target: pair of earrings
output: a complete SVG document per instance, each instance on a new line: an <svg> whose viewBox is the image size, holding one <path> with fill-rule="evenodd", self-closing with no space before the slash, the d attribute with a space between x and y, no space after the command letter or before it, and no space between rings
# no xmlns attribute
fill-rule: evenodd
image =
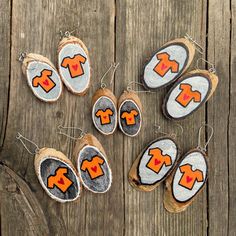
<svg viewBox="0 0 236 236"><path fill-rule="evenodd" d="M173 86L165 96L163 104L163 113L167 118L177 120L187 117L195 111L209 99L216 89L218 82L218 78L215 73L216 72L214 66L210 62L211 67L209 71L205 70L197 69L187 73L188 74L182 75L188 69L192 62L195 54L196 49L203 55L203 48L187 34L184 38L176 39L167 43L157 51L145 67L144 71L143 80L144 85L149 89L158 89L169 85L175 82ZM208 62L203 59L203 61Z"/></svg>
<svg viewBox="0 0 236 236"><path fill-rule="evenodd" d="M74 150L74 157L76 161L76 169L69 158L61 152L49 147L40 148L33 142L18 133L16 137L23 145L30 154L35 155L34 165L36 174L41 185L48 195L53 199L62 203L76 200L79 198L81 191L81 184L90 191L96 193L105 193L110 189L112 181L112 173L107 160L107 156L100 142L91 134L85 134L81 129L72 127L66 127L58 126L59 133L76 140L76 144ZM65 129L76 129L80 131L80 134L78 138L71 137L63 131ZM32 152L25 143L26 141L35 147L35 148Z"/></svg>
<svg viewBox="0 0 236 236"><path fill-rule="evenodd" d="M22 70L27 79L28 84L35 96L41 100L45 102L53 102L58 100L62 92L63 85L62 81L68 89L68 90L75 94L80 95L84 95L89 87L90 81L90 63L87 49L84 43L79 39L73 36L68 31L63 35L62 33L62 38L58 46L58 71L51 61L45 57L38 54L31 53L27 54L22 52L18 60L22 62Z"/></svg>
<svg viewBox="0 0 236 236"><path fill-rule="evenodd" d="M118 100L117 101L116 97L110 89L108 89L106 83L103 82L105 77L113 67L113 72L112 77L110 85L114 79L115 72L119 64L112 64L110 67L102 77L101 82L100 89L97 90L93 96L92 101L92 118L94 126L96 127L98 131L105 135L113 134L116 128L118 123L121 131L126 135L132 137L136 136L139 132L141 128L142 120L142 107L141 102L137 94L128 86Z"/></svg>
<svg viewBox="0 0 236 236"><path fill-rule="evenodd" d="M206 148L213 135L213 128L208 125L204 125L212 130L209 139L203 147L201 145L201 131L203 126L200 127L198 135L198 146L190 150L178 160L180 154L178 146L175 141L176 135L167 135L164 132L165 136L155 139L142 151L134 162L129 172L129 182L136 189L144 191L153 191L162 181L166 180L166 187L164 197L164 207L170 212L180 212L185 210L191 203L204 186L206 182L208 174L208 169ZM180 125L182 132L184 131Z"/></svg>

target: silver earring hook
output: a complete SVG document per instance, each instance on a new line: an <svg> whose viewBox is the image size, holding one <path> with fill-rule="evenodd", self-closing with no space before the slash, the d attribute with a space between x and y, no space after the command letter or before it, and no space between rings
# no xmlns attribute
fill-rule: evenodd
<svg viewBox="0 0 236 236"><path fill-rule="evenodd" d="M204 53L204 48L195 40L188 34L186 32L186 36L185 34L184 38L189 40L191 42L197 46L196 49L199 53L203 55Z"/></svg>
<svg viewBox="0 0 236 236"><path fill-rule="evenodd" d="M213 127L208 124L204 124L199 128L198 135L198 144L197 149L201 150L206 152L207 149L206 149L209 143L213 136L214 132L214 131ZM201 136L202 128L205 127L206 127L211 129L211 133L209 137L204 146L201 146Z"/></svg>
<svg viewBox="0 0 236 236"><path fill-rule="evenodd" d="M198 70L199 68L199 61L202 61L210 65L211 67L207 70L211 73L216 73L216 69L214 64L208 61L203 58L198 58L196 67L197 67Z"/></svg>
<svg viewBox="0 0 236 236"><path fill-rule="evenodd" d="M115 73L119 65L119 61L116 65L116 63L112 63L108 69L103 75L100 80L101 88L103 88L103 89L107 87L107 84L104 82L103 81L106 76L110 71L113 67L114 68L113 70L112 77L110 82L110 86L111 85L114 79L115 75Z"/></svg>
<svg viewBox="0 0 236 236"><path fill-rule="evenodd" d="M26 52L21 52L18 58L18 61L23 62L27 55Z"/></svg>
<svg viewBox="0 0 236 236"><path fill-rule="evenodd" d="M176 124L176 128L177 126L180 130L180 134L175 133L171 133L169 134L160 130L161 128L161 126L159 125L155 125L153 126L157 128L157 131L154 132L156 133L160 133L165 135L169 135L175 139L177 137L183 134L183 128L180 124Z"/></svg>
<svg viewBox="0 0 236 236"><path fill-rule="evenodd" d="M148 90L136 90L132 89L132 85L135 84L143 87L145 86L141 83L134 81L132 81L128 83L127 87L127 91L130 92L146 93L155 93L155 92Z"/></svg>
<svg viewBox="0 0 236 236"><path fill-rule="evenodd" d="M37 154L38 152L39 154L39 150L40 150L36 143L35 143L32 141L28 139L18 132L16 136L16 139L20 141L24 147L28 152L29 153L33 155ZM35 146L35 149L32 151L30 151L30 150L26 145L24 141L24 140Z"/></svg>
<svg viewBox="0 0 236 236"><path fill-rule="evenodd" d="M83 132L83 130L77 127L64 127L61 125L59 125L58 128L59 132L58 130L58 134L60 134L70 138L74 140L81 139L85 136L86 133ZM68 133L66 133L62 131L66 129L77 130L78 130L80 131L80 135L78 137L74 137L67 134Z"/></svg>
<svg viewBox="0 0 236 236"><path fill-rule="evenodd" d="M63 32L62 30L59 31L60 37L61 39L65 37L67 38L71 36L71 34L75 32L75 30L71 31L67 31Z"/></svg>

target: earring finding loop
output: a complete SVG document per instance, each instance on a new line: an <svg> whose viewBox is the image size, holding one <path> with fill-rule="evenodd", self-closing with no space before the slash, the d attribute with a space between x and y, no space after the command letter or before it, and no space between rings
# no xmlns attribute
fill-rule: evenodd
<svg viewBox="0 0 236 236"><path fill-rule="evenodd" d="M110 85L111 85L114 79L115 73L119 65L119 61L116 65L116 63L112 63L108 69L103 75L101 78L100 82L101 86L102 89L103 87L103 89L107 87L107 84L103 82L103 81L106 76L110 71L113 67L114 69L112 75L111 82L110 80Z"/></svg>
<svg viewBox="0 0 236 236"><path fill-rule="evenodd" d="M18 132L16 136L16 139L20 141L24 147L28 152L29 153L33 155L37 154L39 151L40 150L36 143L35 143L32 141L28 139ZM30 151L30 150L26 145L23 140L24 140L32 144L36 147L34 150L35 151Z"/></svg>
<svg viewBox="0 0 236 236"><path fill-rule="evenodd" d="M196 67L197 67L198 70L199 68L199 61L202 61L210 65L211 66L208 71L211 73L216 73L216 69L214 64L208 61L203 58L198 58Z"/></svg>
<svg viewBox="0 0 236 236"><path fill-rule="evenodd" d="M198 149L206 152L207 149L206 149L209 143L213 136L214 132L214 131L213 127L208 124L204 124L199 128L198 135L198 145L197 147ZM209 137L204 146L203 148L201 145L201 132L203 127L207 127L211 129L211 133Z"/></svg>
<svg viewBox="0 0 236 236"><path fill-rule="evenodd" d="M67 38L70 37L73 32L75 32L75 30L71 31L67 31L63 32L62 30L59 31L60 37L61 39L65 37Z"/></svg>
<svg viewBox="0 0 236 236"><path fill-rule="evenodd" d="M83 130L77 127L64 127L61 125L59 125L58 128L59 131L56 133L61 134L74 140L81 139L85 136L86 133L83 132ZM74 137L69 135L62 131L65 129L79 130L80 131L80 135L78 137Z"/></svg>
<svg viewBox="0 0 236 236"><path fill-rule="evenodd" d="M180 131L181 130L180 134L175 133L171 133L169 134L165 132L161 131L160 132L161 126L159 125L154 125L154 128L155 126L158 130L154 132L159 133L161 133L165 135L169 135L175 139L177 137L183 134L183 128L180 124L176 124L176 127L179 127Z"/></svg>
<svg viewBox="0 0 236 236"><path fill-rule="evenodd" d="M25 57L26 57L27 53L26 55L26 52L21 52L18 58L18 61L23 62Z"/></svg>
<svg viewBox="0 0 236 236"><path fill-rule="evenodd" d="M197 42L197 41L193 39L190 35L186 33L187 34L183 37L187 39L197 46L196 49L199 53L203 55L204 51L203 47L198 43Z"/></svg>
<svg viewBox="0 0 236 236"><path fill-rule="evenodd" d="M132 81L128 83L127 87L127 91L129 92L133 91L131 92L146 93L155 93L155 92L148 90L136 90L132 89L132 84L134 84L139 85L143 87L144 85L141 83L134 81Z"/></svg>

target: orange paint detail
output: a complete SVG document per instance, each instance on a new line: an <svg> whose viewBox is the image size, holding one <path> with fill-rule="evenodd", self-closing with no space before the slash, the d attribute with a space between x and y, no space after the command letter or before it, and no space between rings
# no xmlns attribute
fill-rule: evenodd
<svg viewBox="0 0 236 236"><path fill-rule="evenodd" d="M97 116L95 117L100 117L100 121L102 125L109 124L111 123L110 115L111 116L113 115L113 111L110 109L108 108L104 111L101 109L98 110L95 115Z"/></svg>
<svg viewBox="0 0 236 236"><path fill-rule="evenodd" d="M159 61L157 65L155 66L153 70L159 75L162 77L164 77L166 73L167 73L170 69L172 73L177 73L179 69L179 64L175 60L171 60L169 59L170 55L167 53L159 53L161 54L157 54L156 56Z"/></svg>
<svg viewBox="0 0 236 236"><path fill-rule="evenodd" d="M171 166L172 164L172 160L170 156L168 155L163 155L161 150L159 148L149 149L148 155L150 155L152 156L148 163L147 162L147 167L154 171L154 172L159 173L160 170L162 169L163 165L167 166Z"/></svg>
<svg viewBox="0 0 236 236"><path fill-rule="evenodd" d="M86 58L80 54L78 54L73 57L73 58L68 57L64 58L61 64L62 67L67 68L68 68L72 79L73 78L80 76L84 74L84 71L82 65L83 64L86 62Z"/></svg>
<svg viewBox="0 0 236 236"><path fill-rule="evenodd" d="M180 185L190 190L192 190L193 187L196 181L198 182L202 182L204 180L203 173L202 171L197 169L194 171L193 172L192 167L190 164L186 164L184 165L179 167L181 173L183 173L183 174L179 182L179 186Z"/></svg>
<svg viewBox="0 0 236 236"><path fill-rule="evenodd" d="M52 90L55 86L56 85L52 79L49 77L52 75L52 71L50 70L45 69L41 71L41 75L39 76L34 77L32 80L32 85L33 87L37 87L39 86L47 93Z"/></svg>
<svg viewBox="0 0 236 236"><path fill-rule="evenodd" d="M48 188L52 189L56 186L59 190L60 189L64 194L67 190L73 183L69 178L64 175L68 173L68 169L65 167L60 167L55 171L55 175L50 175L47 180L47 186Z"/></svg>
<svg viewBox="0 0 236 236"><path fill-rule="evenodd" d="M137 111L133 109L134 110L132 110L129 112L123 112L121 116L122 119L125 119L126 123L126 125L135 125L136 121L135 122L135 117L138 116L138 112Z"/></svg>
<svg viewBox="0 0 236 236"><path fill-rule="evenodd" d="M104 159L98 156L94 156L91 160L92 161L84 160L81 165L81 169L82 171L86 171L87 170L89 174L91 179L94 179L103 175L104 175L103 171L101 167L101 166L104 162Z"/></svg>
<svg viewBox="0 0 236 236"><path fill-rule="evenodd" d="M184 107L187 107L189 103L193 100L195 102L200 102L201 100L201 93L198 91L192 91L192 86L188 84L181 84L180 87L181 92L179 94L176 98L176 101L181 105Z"/></svg>

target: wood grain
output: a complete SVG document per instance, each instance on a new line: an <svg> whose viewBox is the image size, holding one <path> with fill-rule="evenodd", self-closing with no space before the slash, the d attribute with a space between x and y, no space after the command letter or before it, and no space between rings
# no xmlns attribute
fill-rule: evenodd
<svg viewBox="0 0 236 236"><path fill-rule="evenodd" d="M0 72L0 155L1 235L108 235L141 236L158 235L179 236L188 235L234 235L236 230L235 215L236 186L235 181L236 163L235 158L236 150L234 142L236 136L235 81L236 46L235 26L236 4L235 0L222 1L218 0L145 0L141 1L131 0L99 0L32 1L14 0L10 1L2 0L0 6L1 57ZM204 56L197 53L190 69L196 69L196 58L203 57L216 64L217 74L219 78L219 84L212 98L193 115L180 122L184 129L183 135L178 135L177 142L183 154L197 145L197 131L204 120L214 127L215 134L208 148L209 166L209 177L207 186L186 211L178 214L169 214L163 206L164 183L150 193L136 191L130 186L128 180L128 172L133 162L144 147L156 137L154 124L160 125L162 131L169 133L179 133L176 123L165 119L161 110L164 97L170 86L155 93L138 93L143 109L143 120L141 132L134 138L126 137L118 129L111 135L106 137L97 131L92 122L91 114L92 108L91 103L93 94L99 87L100 78L112 62L121 62L111 89L118 99L130 81L141 81L144 67L153 53L165 43L176 38L183 37L187 32L206 50ZM57 134L57 128L59 124L79 127L97 137L106 152L113 176L111 190L105 194L94 194L86 190L82 191L79 201L65 204L58 203L49 198L39 184L33 167L34 159L15 139L16 132L20 132L34 141L41 147L51 147L61 151L71 159L75 142ZM19 52L23 51L41 54L49 58L53 64L57 64L57 49L59 40L59 31L75 30L73 35L81 39L88 48L91 64L91 85L84 97L78 97L64 89L61 98L54 104L42 103L32 94L21 71L21 65L17 60ZM205 63L200 63L200 69L208 68ZM210 134L206 131L202 138L203 141ZM76 132L68 133L77 136Z"/></svg>

